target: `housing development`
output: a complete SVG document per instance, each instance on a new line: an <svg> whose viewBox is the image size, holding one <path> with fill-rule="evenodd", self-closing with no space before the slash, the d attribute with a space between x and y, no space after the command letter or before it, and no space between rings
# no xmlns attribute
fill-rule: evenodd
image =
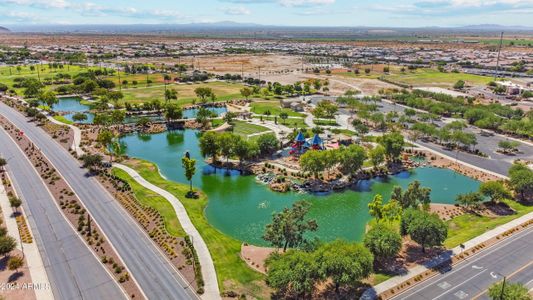
<svg viewBox="0 0 533 300"><path fill-rule="evenodd" d="M0 1L6 19L0 30L0 299L525 299L533 299L533 28L524 26L477 25L436 27L427 19L418 26L346 26L342 23L317 26L220 22L183 24L157 0L161 10L128 9L82 2ZM323 14L337 14L330 8L343 5L344 1L213 1L243 6L224 6L217 11L230 16L247 15L260 7L278 7L283 14L307 6ZM70 25L37 18L30 22L13 12L48 10L76 14ZM162 21L143 25L127 18L142 18L143 14ZM529 9L527 2L500 4ZM472 12L473 20L486 15ZM293 13L297 21L305 15Z"/></svg>

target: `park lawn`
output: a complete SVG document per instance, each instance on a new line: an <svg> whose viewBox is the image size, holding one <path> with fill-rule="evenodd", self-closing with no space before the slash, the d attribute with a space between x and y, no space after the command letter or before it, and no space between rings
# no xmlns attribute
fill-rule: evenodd
<svg viewBox="0 0 533 300"><path fill-rule="evenodd" d="M264 132L271 131L270 129L263 126L258 125L249 123L244 121L234 121L233 129L233 133L246 137L249 135Z"/></svg>
<svg viewBox="0 0 533 300"><path fill-rule="evenodd" d="M163 218L166 230L171 235L177 237L185 237L186 234L180 223L172 206L165 198L139 184L124 171L117 168L112 168L112 174L128 182L134 193L137 200L141 205L150 207L156 210Z"/></svg>
<svg viewBox="0 0 533 300"><path fill-rule="evenodd" d="M74 124L74 122L70 120L68 120L65 116L61 115L57 115L53 116L54 119L65 124Z"/></svg>
<svg viewBox="0 0 533 300"><path fill-rule="evenodd" d="M304 118L289 118L285 120L283 120L278 117L277 120L278 124L280 124L290 128L306 128L308 127L305 122ZM262 116L262 119L265 120L274 121L275 117L273 116ZM255 116L252 118L261 119L261 116Z"/></svg>
<svg viewBox="0 0 533 300"><path fill-rule="evenodd" d="M248 267L240 257L241 242L222 233L211 225L205 217L204 210L208 203L207 197L201 191L196 190L199 194L199 199L191 199L184 197L189 190L188 185L167 180L161 177L156 165L147 161L135 159L125 163L136 170L140 175L153 184L168 191L178 198L184 206L195 227L201 234L209 249L214 262L218 281L221 292L233 290L239 293L244 293L260 299L264 299L269 298L269 290L264 283L264 276Z"/></svg>
<svg viewBox="0 0 533 300"><path fill-rule="evenodd" d="M448 72L444 73L434 69L425 68L414 71L407 71L404 73L385 76L385 78L394 82L415 86L434 86L451 88L459 80L464 80L467 85L485 85L491 81L491 77L462 73L458 73Z"/></svg>
<svg viewBox="0 0 533 300"><path fill-rule="evenodd" d="M455 247L490 230L533 211L533 206L527 206L512 200L504 200L504 202L514 209L517 213L513 215L494 217L478 216L471 214L465 214L454 218L447 222L449 228L448 233L448 237L443 244L450 249Z"/></svg>
<svg viewBox="0 0 533 300"><path fill-rule="evenodd" d="M122 70L120 73L120 82L118 74L114 74L113 76L108 76L105 78L114 82L118 88L119 84L121 84L123 89L126 88L131 88L136 86L131 82L136 81L138 82L137 87L146 87L147 83L147 78L153 82L149 85L157 85L164 84L164 79L163 74L156 73L152 74L134 74L124 73ZM122 82L125 80L129 81L127 85L123 85ZM175 76L170 75L173 77Z"/></svg>
<svg viewBox="0 0 533 300"><path fill-rule="evenodd" d="M12 75L10 75L8 67L0 67L0 83L6 84L10 89L13 88L14 79L20 77L34 78L43 80L48 77L54 77L57 73L68 74L73 76L79 73L88 71L90 69L94 70L99 68L92 67L88 68L75 65L67 66L67 65L62 69L49 69L47 65L42 65L39 70L39 74L35 71L30 71L29 66L21 66L20 74L16 69L16 67L11 67L11 71ZM21 95L24 89L22 88L14 88L17 94ZM52 90L60 85L50 85L44 88Z"/></svg>
<svg viewBox="0 0 533 300"><path fill-rule="evenodd" d="M197 100L194 90L199 87L208 87L212 89L216 96L216 101L225 101L240 97L240 89L243 87L242 84L223 82L210 82L206 83L186 84L171 84L167 85L167 89L175 89L178 93L178 100L173 100L172 102L177 103L181 105L190 104ZM157 99L164 102L164 96L165 86L161 84L155 85L148 87L140 86L136 88L121 89L124 96L123 102L138 103L148 102ZM212 101L209 98L208 101Z"/></svg>
<svg viewBox="0 0 533 300"><path fill-rule="evenodd" d="M313 122L315 125L322 126L341 126L333 119L329 120L325 119L314 119Z"/></svg>
<svg viewBox="0 0 533 300"><path fill-rule="evenodd" d="M280 113L283 112L287 113L288 116L300 117L304 117L305 115L301 113L293 111L293 110L285 108L280 107L280 103L277 101L255 101L251 103L251 111L256 114L260 114L263 115L268 111L272 114L270 115L275 115L279 116Z"/></svg>

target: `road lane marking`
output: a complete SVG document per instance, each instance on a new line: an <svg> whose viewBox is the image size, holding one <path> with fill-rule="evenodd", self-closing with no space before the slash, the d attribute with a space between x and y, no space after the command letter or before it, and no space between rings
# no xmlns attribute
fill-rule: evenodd
<svg viewBox="0 0 533 300"><path fill-rule="evenodd" d="M480 270L484 268L479 266L473 265L472 264L472 268L475 269Z"/></svg>
<svg viewBox="0 0 533 300"><path fill-rule="evenodd" d="M447 288L451 287L451 284L445 281L440 283L439 282L438 286L443 289L447 289Z"/></svg>
<svg viewBox="0 0 533 300"><path fill-rule="evenodd" d="M529 263L516 270L510 274L506 276L507 280L511 278L518 273L533 264L533 261L530 261ZM486 289L484 290L473 297L472 299L476 299L480 297L488 291L488 289ZM533 280L532 280L525 284L526 287L530 287L528 285L531 283L533 283ZM492 275L494 273L492 272L491 271L491 276L494 278L497 278L497 276L495 277ZM531 292L533 289L533 288L529 291Z"/></svg>
<svg viewBox="0 0 533 300"><path fill-rule="evenodd" d="M462 283L451 289L442 293L433 299L434 300L435 300L447 294L451 291L452 291L456 288L463 285L468 282L487 271L485 268L484 270L483 270L475 275L464 281Z"/></svg>
<svg viewBox="0 0 533 300"><path fill-rule="evenodd" d="M470 264L475 262L496 251L502 248L523 237L533 233L532 228L527 228L522 231L504 240L499 243L494 244L483 250L474 256L474 261L470 262L466 261L463 261L464 265L459 265L458 268L452 269L452 271L446 273L441 279L444 279L454 274L458 271L469 266ZM412 287L391 298L404 297L400 299L405 299L407 298L402 296L415 288L416 287ZM436 283L430 283L420 288L417 292L421 292L420 291L430 287ZM437 274L427 279L436 278Z"/></svg>
<svg viewBox="0 0 533 300"><path fill-rule="evenodd" d="M468 297L468 294L461 290L459 291L454 294L457 298L462 299L464 299Z"/></svg>

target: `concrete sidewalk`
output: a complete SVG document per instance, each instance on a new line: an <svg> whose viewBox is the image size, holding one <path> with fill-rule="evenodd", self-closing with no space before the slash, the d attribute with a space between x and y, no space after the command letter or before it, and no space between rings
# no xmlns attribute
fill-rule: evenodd
<svg viewBox="0 0 533 300"><path fill-rule="evenodd" d="M366 291L361 299L375 299L379 294L421 274L427 271L431 268L449 260L455 256L495 237L532 219L533 219L533 212L532 212L521 217L493 229L464 243L464 250L459 246L452 249L445 254L437 257L426 263L427 266L420 265L413 268L409 269L407 273L403 275L398 275L371 288Z"/></svg>
<svg viewBox="0 0 533 300"><path fill-rule="evenodd" d="M50 284L46 271L37 246L35 242L31 243L22 243L18 227L14 216L12 207L10 205L6 190L0 182L0 204L4 223L8 231L9 235L15 238L17 242L17 248L23 252L30 274L33 284L45 284L49 286ZM51 289L35 289L34 291L37 300L53 300L54 296ZM30 226L28 229L32 235ZM21 206L19 210L24 211Z"/></svg>
<svg viewBox="0 0 533 300"><path fill-rule="evenodd" d="M142 177L134 170L122 164L113 163L113 166L118 168L126 172L135 180L144 187L149 189L167 199L173 207L180 222L185 232L190 236L198 256L202 271L202 276L205 284L204 289L204 294L200 297L203 299L220 299L220 292L218 286L217 276L211 255L207 246L202 237L194 226L188 215L186 210L181 202L172 194L167 191L156 186L146 180Z"/></svg>

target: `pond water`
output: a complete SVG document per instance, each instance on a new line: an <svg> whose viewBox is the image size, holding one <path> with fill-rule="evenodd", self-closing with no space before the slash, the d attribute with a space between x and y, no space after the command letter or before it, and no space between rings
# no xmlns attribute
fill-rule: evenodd
<svg viewBox="0 0 533 300"><path fill-rule="evenodd" d="M183 110L183 118L195 118L198 111L198 109L194 108L196 109L189 109ZM226 107L208 107L207 109L213 112L218 116L219 116L227 111ZM142 117L140 116L129 116L125 118L125 123L134 123ZM163 121L165 117L157 115L151 115L153 116L148 116L149 119L153 121Z"/></svg>
<svg viewBox="0 0 533 300"><path fill-rule="evenodd" d="M168 179L187 184L181 165L181 158L186 151L190 152L192 157L197 159L197 173L193 179L193 185L203 190L209 199L205 214L210 223L224 233L242 241L266 247L266 242L261 238L266 224L271 222L272 214L292 205L296 201L305 199L312 204L309 214L310 218L316 219L319 227L318 231L309 235L327 241L339 238L353 241L361 240L366 223L370 220L367 205L376 193L381 193L387 200L396 184L405 188L413 180L419 180L422 185L432 189L431 196L433 202L444 203L453 203L457 194L478 190L479 182L450 170L427 167L419 168L384 178L361 181L353 189L324 196L317 196L306 194L273 192L265 185L257 183L254 176L242 176L237 172L228 172L219 168L215 173L212 167L204 163L198 145L199 132L191 130L183 130L150 135L134 134L122 138L123 148L128 155L152 161L158 165L162 175Z"/></svg>
<svg viewBox="0 0 533 300"><path fill-rule="evenodd" d="M87 116L87 120L80 123L86 123L91 124L95 116L91 113L88 113L90 106L86 105L80 103L81 99L76 97L67 97L63 98L59 98L59 103L53 106L53 110L56 112L69 112L63 116L70 121L73 121L72 116L78 112L84 112Z"/></svg>

